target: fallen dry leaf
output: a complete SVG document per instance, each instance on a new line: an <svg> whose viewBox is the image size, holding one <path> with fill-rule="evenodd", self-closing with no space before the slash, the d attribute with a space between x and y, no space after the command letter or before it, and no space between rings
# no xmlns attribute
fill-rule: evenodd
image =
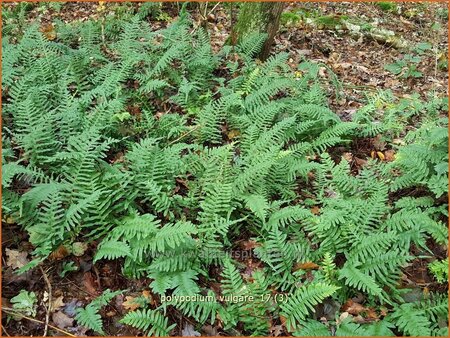
<svg viewBox="0 0 450 338"><path fill-rule="evenodd" d="M379 151L376 152L379 159L383 161L384 161L385 157L383 153Z"/></svg>
<svg viewBox="0 0 450 338"><path fill-rule="evenodd" d="M19 269L26 265L29 261L27 258L28 253L26 252L21 252L17 250L11 250L7 248L6 249L6 254L8 258L7 259L6 265L13 268L14 269Z"/></svg>
<svg viewBox="0 0 450 338"><path fill-rule="evenodd" d="M302 269L300 270L314 270L319 268L319 265L316 264L312 262L307 262L305 263L299 263L295 264L294 268L294 272L295 271Z"/></svg>
<svg viewBox="0 0 450 338"><path fill-rule="evenodd" d="M352 153L348 152L346 152L342 154L342 156L347 162L351 162L353 158L353 157Z"/></svg>
<svg viewBox="0 0 450 338"><path fill-rule="evenodd" d="M272 335L276 337L281 335L283 332L283 326L281 325L275 325L270 328L270 333L271 331Z"/></svg>
<svg viewBox="0 0 450 338"><path fill-rule="evenodd" d="M336 321L336 325L337 323L338 325L344 321L344 320L350 316L351 315L347 312L342 312L339 317Z"/></svg>
<svg viewBox="0 0 450 338"><path fill-rule="evenodd" d="M354 157L356 163L358 167L362 167L367 164L367 160L356 157Z"/></svg>
<svg viewBox="0 0 450 338"><path fill-rule="evenodd" d="M53 299L51 307L51 312L53 312L64 306L66 304L63 301L64 296L61 295L55 299Z"/></svg>
<svg viewBox="0 0 450 338"><path fill-rule="evenodd" d="M310 209L310 210L312 214L317 215L320 213L320 208L317 206L315 206Z"/></svg>
<svg viewBox="0 0 450 338"><path fill-rule="evenodd" d="M370 308L368 308L366 314L367 318L372 320L380 318L379 317L379 316L374 309Z"/></svg>
<svg viewBox="0 0 450 338"><path fill-rule="evenodd" d="M63 329L67 327L72 327L73 325L74 320L75 319L71 318L64 313L60 311L53 313L52 318L53 323L58 327L62 329Z"/></svg>
<svg viewBox="0 0 450 338"><path fill-rule="evenodd" d="M247 240L249 241L244 241L240 243L240 247L244 250L250 250L255 248L259 246L261 246L261 244L253 240Z"/></svg>
<svg viewBox="0 0 450 338"><path fill-rule="evenodd" d="M286 324L287 318L281 315L279 316L280 320L282 326L286 327Z"/></svg>
<svg viewBox="0 0 450 338"><path fill-rule="evenodd" d="M141 305L140 303L136 302L135 297L130 296L126 296L125 299L125 300L122 305L126 310L133 311L139 308Z"/></svg>
<svg viewBox="0 0 450 338"><path fill-rule="evenodd" d="M384 150L386 146L386 142L382 140L382 136L380 135L378 135L372 139L372 143L375 149L375 150L379 151L383 151Z"/></svg>
<svg viewBox="0 0 450 338"><path fill-rule="evenodd" d="M362 312L364 312L368 309L362 305L350 299L343 305L342 310L347 312L350 314L354 315L358 315Z"/></svg>
<svg viewBox="0 0 450 338"><path fill-rule="evenodd" d="M55 260L59 260L64 258L69 255L69 251L68 250L65 246L61 245L59 247L50 254L50 259Z"/></svg>
<svg viewBox="0 0 450 338"><path fill-rule="evenodd" d="M182 330L182 336L188 337L201 336L201 333L195 330L192 324L186 323L183 329Z"/></svg>
<svg viewBox="0 0 450 338"><path fill-rule="evenodd" d="M92 273L88 272L85 272L83 276L83 282L82 280L83 285L88 292L89 293L93 295L97 295L98 293L97 288L95 285L94 277L93 277Z"/></svg>
<svg viewBox="0 0 450 338"><path fill-rule="evenodd" d="M233 139L240 135L240 134L239 130L232 130L228 132L227 135L228 139L232 140Z"/></svg>
<svg viewBox="0 0 450 338"><path fill-rule="evenodd" d="M390 162L394 161L395 159L395 152L392 148L391 150L388 150L384 152L385 160L385 161Z"/></svg>
<svg viewBox="0 0 450 338"><path fill-rule="evenodd" d="M40 30L48 40L52 41L56 39L57 36L54 25L50 23L50 24L43 25Z"/></svg>

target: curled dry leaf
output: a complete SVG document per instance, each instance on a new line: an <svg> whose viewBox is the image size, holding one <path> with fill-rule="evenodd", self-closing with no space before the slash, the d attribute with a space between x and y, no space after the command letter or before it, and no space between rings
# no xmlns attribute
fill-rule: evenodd
<svg viewBox="0 0 450 338"><path fill-rule="evenodd" d="M362 305L350 299L343 305L342 310L349 313L350 314L354 315L358 315L362 312L364 312L368 309Z"/></svg>
<svg viewBox="0 0 450 338"><path fill-rule="evenodd" d="M383 153L379 151L377 151L377 155L380 160L384 161L385 159L385 157Z"/></svg>
<svg viewBox="0 0 450 338"><path fill-rule="evenodd" d="M301 270L315 270L319 268L319 265L316 264L312 262L308 262L304 263L299 263L295 264L294 268L293 269L294 271Z"/></svg>

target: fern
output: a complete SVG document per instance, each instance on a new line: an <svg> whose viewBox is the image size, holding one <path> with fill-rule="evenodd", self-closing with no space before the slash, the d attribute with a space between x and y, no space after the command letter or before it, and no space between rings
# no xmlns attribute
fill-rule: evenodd
<svg viewBox="0 0 450 338"><path fill-rule="evenodd" d="M124 291L119 291L111 292L108 288L100 296L95 299L84 308L78 308L75 318L79 324L84 326L102 335L106 334L105 333L103 327L102 319L99 311L102 307L106 305L115 297Z"/></svg>
<svg viewBox="0 0 450 338"><path fill-rule="evenodd" d="M422 254L448 242L446 193L447 189L448 120L442 114L448 107L444 100L431 97L425 101L416 96L399 100L387 92L377 93L347 121L342 120L328 104L328 91L318 63L302 60L295 75L287 62L289 53L274 54L264 61L254 60L266 37L256 33L216 52L206 31L192 23L185 3L176 20L155 30L143 18L160 14L160 5L144 4L135 12L72 24L57 23L58 39L50 41L35 26L27 24L25 6L20 4L5 11L3 48L2 207L5 222L14 222L25 231L33 248L31 262L17 271L23 273L42 263L58 248L80 241L96 244L93 263L102 265L102 260L116 260L128 278L148 278L148 285L155 297L151 307L127 313L122 321L149 335L168 335L174 332L172 310L199 323L221 327L219 334L269 336L271 328L286 319L285 330L296 335L331 334L342 335L445 334L447 296L437 293L419 302L405 304L400 282L408 264L425 259ZM388 307L390 314L373 324L329 319L325 325L314 319L314 308L327 305L328 296L341 304L360 293L369 308ZM355 165L355 158L364 156L351 147L352 159L344 153L352 141L360 139L385 142L386 148L395 152L393 161L370 159L363 165ZM107 292L79 311L76 321L99 334L104 334L99 310L111 301L113 292ZM203 302L160 301L175 296L209 297ZM339 81L330 73L331 85L340 90ZM431 264L437 278L440 270Z"/></svg>
<svg viewBox="0 0 450 338"><path fill-rule="evenodd" d="M145 332L146 336L169 336L170 331L177 325L173 324L169 326L168 319L163 316L159 311L150 309L144 310L137 309L137 310L128 313L121 321L123 323L129 325L138 329Z"/></svg>
<svg viewBox="0 0 450 338"><path fill-rule="evenodd" d="M287 319L286 324L288 328L296 329L302 321L306 319L307 315L312 311L314 306L318 304L338 290L338 287L331 285L320 283L315 283L301 286L285 303L280 305L282 315Z"/></svg>

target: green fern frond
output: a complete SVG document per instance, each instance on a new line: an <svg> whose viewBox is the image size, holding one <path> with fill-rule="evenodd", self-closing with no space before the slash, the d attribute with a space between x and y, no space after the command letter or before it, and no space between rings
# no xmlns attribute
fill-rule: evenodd
<svg viewBox="0 0 450 338"><path fill-rule="evenodd" d="M289 330L293 331L297 329L306 318L309 313L314 310L314 306L318 304L328 297L334 294L339 288L335 286L322 283L313 283L311 284L305 285L299 288L289 297L285 303L280 304L281 312L280 312L286 319L286 325Z"/></svg>
<svg viewBox="0 0 450 338"><path fill-rule="evenodd" d="M137 309L137 310L128 313L121 321L124 324L129 325L142 331L148 336L169 336L171 330L175 328L176 324L168 325L168 319L163 316L159 311L150 309L144 310Z"/></svg>

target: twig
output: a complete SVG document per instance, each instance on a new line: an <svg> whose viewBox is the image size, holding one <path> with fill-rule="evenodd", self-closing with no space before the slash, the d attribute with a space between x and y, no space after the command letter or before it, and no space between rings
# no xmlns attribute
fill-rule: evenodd
<svg viewBox="0 0 450 338"><path fill-rule="evenodd" d="M3 325L1 325L2 327L3 332L9 337L10 337L9 333L8 333Z"/></svg>
<svg viewBox="0 0 450 338"><path fill-rule="evenodd" d="M206 19L207 17L208 2L205 2L204 14L203 18Z"/></svg>
<svg viewBox="0 0 450 338"><path fill-rule="evenodd" d="M47 275L42 267L40 265L40 269L42 273L42 274L47 285L48 291L48 305L46 311L45 324L43 336L44 337L46 336L48 331L49 321L52 303L52 288L49 280Z"/></svg>
<svg viewBox="0 0 450 338"><path fill-rule="evenodd" d="M221 2L218 2L210 11L207 15L208 16L215 10L217 6L221 4Z"/></svg>
<svg viewBox="0 0 450 338"><path fill-rule="evenodd" d="M101 289L101 284L99 271L95 265L93 265L93 269L95 273L96 277L96 281L99 289Z"/></svg>
<svg viewBox="0 0 450 338"><path fill-rule="evenodd" d="M2 307L2 311L4 311L12 315L21 317L21 319L26 319L30 321L42 324L46 324L43 321L32 318L24 315L11 308L6 307ZM62 333L68 336L73 337L78 337L66 331L52 325L48 324L48 327L52 329Z"/></svg>
<svg viewBox="0 0 450 338"><path fill-rule="evenodd" d="M177 142L181 139L188 135L197 129L201 125L197 125L194 127L189 131L185 133L178 138L168 144L169 145L171 145Z"/></svg>

